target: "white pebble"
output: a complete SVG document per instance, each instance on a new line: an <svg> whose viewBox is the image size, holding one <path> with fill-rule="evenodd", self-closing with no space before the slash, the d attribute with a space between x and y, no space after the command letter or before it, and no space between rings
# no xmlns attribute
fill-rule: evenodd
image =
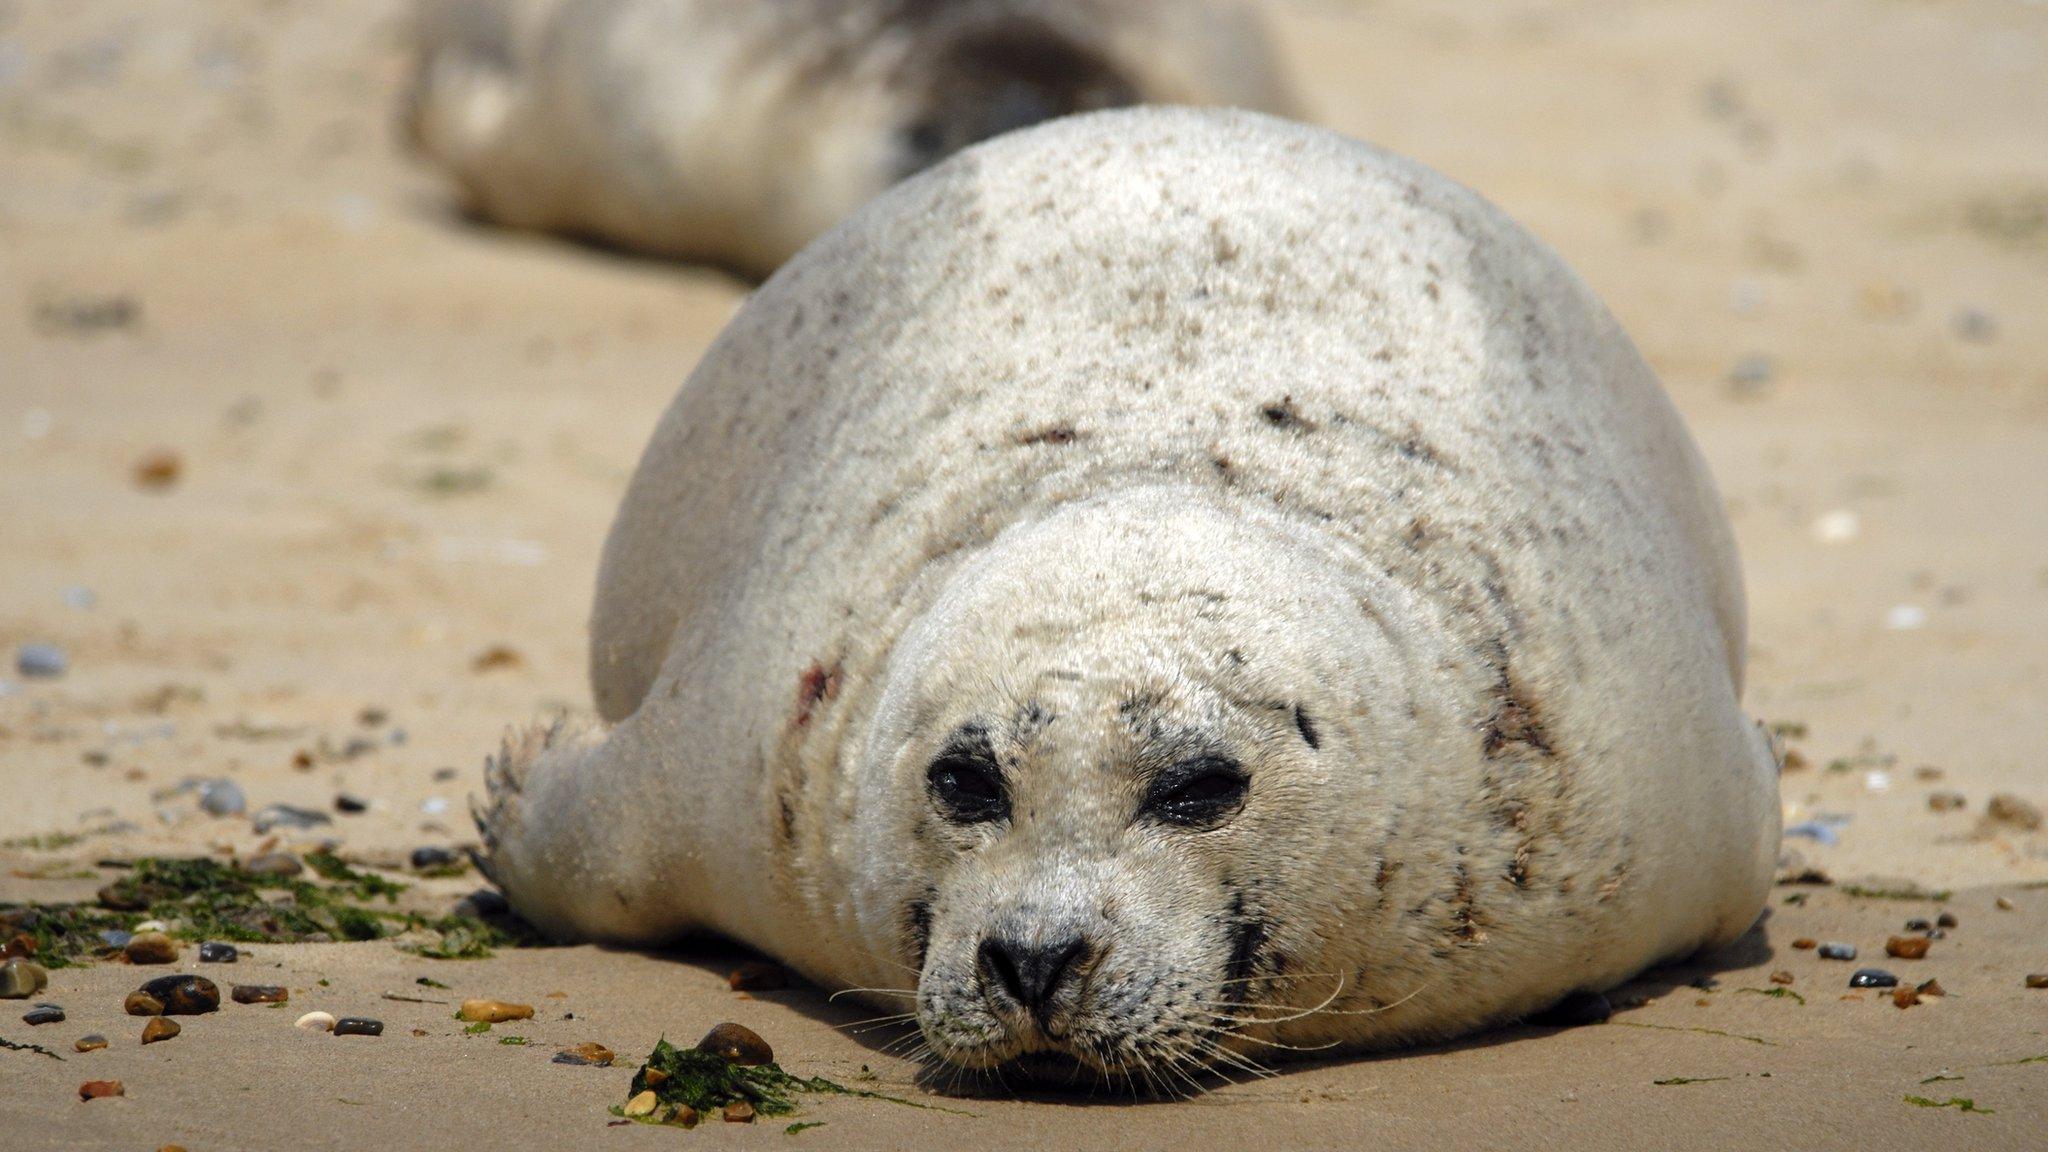
<svg viewBox="0 0 2048 1152"><path fill-rule="evenodd" d="M1840 544L1852 541L1860 535L1860 517L1854 512L1843 508L1825 513L1814 522L1813 531L1818 541L1828 544Z"/></svg>
<svg viewBox="0 0 2048 1152"><path fill-rule="evenodd" d="M300 1016L295 1023L296 1028L311 1032L330 1032L336 1023L336 1017L324 1011L313 1011Z"/></svg>
<svg viewBox="0 0 2048 1152"><path fill-rule="evenodd" d="M421 803L421 812L428 814L439 814L447 811L451 804L447 799L440 797L429 797Z"/></svg>
<svg viewBox="0 0 2048 1152"><path fill-rule="evenodd" d="M1864 783L1867 790L1874 792L1885 792L1891 787L1891 773L1880 770L1872 770L1865 773Z"/></svg>
<svg viewBox="0 0 2048 1152"><path fill-rule="evenodd" d="M155 932L162 933L168 930L166 924L159 920L150 919L137 924L133 930L136 935L147 932Z"/></svg>
<svg viewBox="0 0 2048 1152"><path fill-rule="evenodd" d="M1892 607L1884 616L1884 625L1888 630L1901 631L1918 629L1927 622L1927 612L1917 605L1903 604Z"/></svg>

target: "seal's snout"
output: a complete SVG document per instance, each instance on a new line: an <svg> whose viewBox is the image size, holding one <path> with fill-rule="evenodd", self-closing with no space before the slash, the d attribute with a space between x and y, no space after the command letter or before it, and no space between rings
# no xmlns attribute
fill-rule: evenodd
<svg viewBox="0 0 2048 1152"><path fill-rule="evenodd" d="M1077 985L1091 947L1082 934L1062 934L1047 940L1025 941L998 935L987 936L979 946L977 968L984 994L999 1012L1019 1012L1030 1015L1043 1028L1048 1027L1061 994Z"/></svg>

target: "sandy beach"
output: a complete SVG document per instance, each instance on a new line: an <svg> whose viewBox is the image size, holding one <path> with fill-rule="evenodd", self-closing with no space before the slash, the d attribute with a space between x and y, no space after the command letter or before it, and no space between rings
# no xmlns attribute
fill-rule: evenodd
<svg viewBox="0 0 2048 1152"><path fill-rule="evenodd" d="M1684 412L1722 484L1750 584L1750 710L1788 732L1785 871L1833 881L1778 887L1764 923L1736 948L1621 989L1610 1024L1566 1030L1515 1028L1441 1049L1296 1064L1175 1103L1056 1093L949 1096L886 1046L902 1034L845 1027L872 1014L803 987L740 997L725 982L740 954L520 947L477 961L430 961L385 943L250 945L239 964L60 968L33 1001L0 1001L0 1039L57 1052L0 1049L0 1147L11 1149L534 1146L786 1141L866 1149L969 1140L996 1146L1605 1147L2038 1148L2048 1144L2048 990L2022 986L2048 959L2048 443L2048 5L2010 0L1469 3L1298 1L1279 7L1280 41L1316 121L1422 159L1489 196L1559 249L1622 318ZM413 875L411 850L473 843L465 802L505 725L588 704L584 629L602 536L653 421L749 288L724 274L471 225L393 139L405 5L394 0L0 0L0 873L0 903L81 900L121 873L98 862L152 856L238 857L335 841L344 859L388 870L422 909L451 904L480 880ZM755 1027L787 1068L952 1111L861 1098L807 1098L797 1120L679 1130L606 1125L654 1039L689 1042L722 1019ZM146 1049L121 997L171 970L291 989L287 1008L228 1004ZM467 1034L447 1004L476 995L537 1005L535 1020ZM1847 979L1868 964L1946 991L1905 1009ZM1885 939L1946 910L1958 920L1921 960L1885 959ZM301 1034L290 1022L308 1009L383 1019L378 1038ZM326 824L259 833L247 816L276 803L321 812ZM557 1048L595 1040L620 1054L612 1069L552 1064ZM247 812L210 816L191 782L230 779ZM1821 960L1800 938L1855 944L1857 963ZM81 1082L121 1079L124 1097L80 1102ZM22 1022L35 1001L64 1005L63 1024Z"/></svg>

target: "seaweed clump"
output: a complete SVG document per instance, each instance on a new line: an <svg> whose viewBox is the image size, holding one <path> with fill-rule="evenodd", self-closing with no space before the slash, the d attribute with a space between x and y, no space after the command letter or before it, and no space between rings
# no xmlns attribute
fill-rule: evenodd
<svg viewBox="0 0 2048 1152"><path fill-rule="evenodd" d="M803 1078L790 1074L773 1061L742 1065L706 1048L678 1049L662 1038L632 1079L626 1106L614 1105L608 1110L614 1115L644 1123L692 1127L702 1118L716 1117L730 1105L745 1104L762 1117L784 1117L797 1111L799 1095L840 1095L880 1100L920 1108L951 1112L934 1106L866 1090L851 1088L822 1077ZM631 1107L639 1096L652 1092L655 1106L645 1112Z"/></svg>

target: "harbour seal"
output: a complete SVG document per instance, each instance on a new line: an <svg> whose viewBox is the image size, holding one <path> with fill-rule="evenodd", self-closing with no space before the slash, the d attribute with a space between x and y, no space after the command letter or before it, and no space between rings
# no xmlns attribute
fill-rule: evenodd
<svg viewBox="0 0 2048 1152"><path fill-rule="evenodd" d="M1058 115L1141 102L1237 106L1284 114L1295 108L1259 15L1246 0L529 0L422 0L415 26L416 65L402 117L407 139L453 178L472 213L514 227L565 232L656 255L717 262L749 274L763 275L851 210L898 180L978 140Z"/></svg>
<svg viewBox="0 0 2048 1152"><path fill-rule="evenodd" d="M1478 196L1417 164L1322 130L1246 113L1141 108L1064 119L974 147L879 198L790 262L746 302L685 384L649 444L605 546L592 628L592 687L606 729L536 728L506 743L478 811L488 872L533 922L565 936L644 944L703 929L751 943L823 983L916 1015L936 1059L989 1069L1039 1053L1158 1083L1291 1050L1436 1040L1516 1017L1745 933L1763 906L1778 840L1777 766L1766 734L1741 711L1745 606L1730 530L1704 463L1649 368L1611 316L1553 252Z"/></svg>

